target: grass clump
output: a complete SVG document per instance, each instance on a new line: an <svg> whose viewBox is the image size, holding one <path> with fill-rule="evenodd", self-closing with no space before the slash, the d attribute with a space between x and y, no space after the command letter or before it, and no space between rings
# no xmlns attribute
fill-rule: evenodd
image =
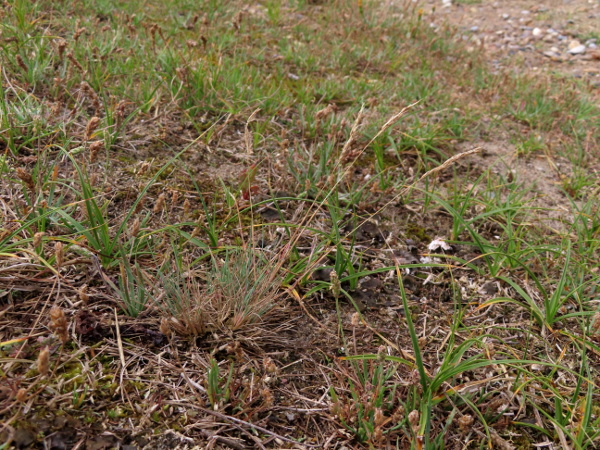
<svg viewBox="0 0 600 450"><path fill-rule="evenodd" d="M191 269L185 273L163 274L164 291L163 298L164 311L172 316L160 325L172 330L177 334L183 336L201 336L210 333L221 333L243 335L245 330L260 326L268 320L269 314L282 307L282 300L286 293L282 289L280 276L277 262L270 260L263 254L253 249L226 249L222 252L214 254L210 258L211 267L200 281Z"/></svg>

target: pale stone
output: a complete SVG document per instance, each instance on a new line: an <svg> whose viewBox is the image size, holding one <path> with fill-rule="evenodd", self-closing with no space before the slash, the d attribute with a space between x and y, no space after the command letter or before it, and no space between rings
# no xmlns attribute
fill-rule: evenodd
<svg viewBox="0 0 600 450"><path fill-rule="evenodd" d="M569 54L575 55L584 54L586 50L586 46L584 45L578 45L578 46L571 48L568 51Z"/></svg>

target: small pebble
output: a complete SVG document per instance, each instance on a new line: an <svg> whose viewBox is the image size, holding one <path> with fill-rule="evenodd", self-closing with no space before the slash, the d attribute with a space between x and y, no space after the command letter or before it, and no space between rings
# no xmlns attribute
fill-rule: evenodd
<svg viewBox="0 0 600 450"><path fill-rule="evenodd" d="M545 51L544 53L543 51L543 55L549 58L554 61L559 61L561 60L560 55L558 52L549 51Z"/></svg>
<svg viewBox="0 0 600 450"><path fill-rule="evenodd" d="M540 36L542 34L542 30L541 29L536 27L532 31L532 35L536 37Z"/></svg>
<svg viewBox="0 0 600 450"><path fill-rule="evenodd" d="M586 46L584 45L578 45L578 46L571 48L568 51L569 54L576 55L584 54L586 51Z"/></svg>

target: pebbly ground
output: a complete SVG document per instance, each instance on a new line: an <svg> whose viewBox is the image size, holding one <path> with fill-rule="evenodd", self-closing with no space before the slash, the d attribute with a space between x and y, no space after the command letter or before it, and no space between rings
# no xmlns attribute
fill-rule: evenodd
<svg viewBox="0 0 600 450"><path fill-rule="evenodd" d="M499 68L509 66L516 70L534 73L545 71L567 74L590 83L595 88L600 92L600 0L594 0L494 0L423 0L420 5L425 15L429 17L433 26L439 26L446 22L462 30L463 38L474 46L483 46L489 56L491 64Z"/></svg>

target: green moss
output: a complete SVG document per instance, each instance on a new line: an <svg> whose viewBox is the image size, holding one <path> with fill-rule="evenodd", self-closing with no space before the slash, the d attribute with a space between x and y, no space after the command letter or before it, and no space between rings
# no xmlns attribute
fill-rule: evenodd
<svg viewBox="0 0 600 450"><path fill-rule="evenodd" d="M406 236L409 238L423 242L428 242L433 239L427 233L425 228L412 223L407 225L405 232Z"/></svg>

